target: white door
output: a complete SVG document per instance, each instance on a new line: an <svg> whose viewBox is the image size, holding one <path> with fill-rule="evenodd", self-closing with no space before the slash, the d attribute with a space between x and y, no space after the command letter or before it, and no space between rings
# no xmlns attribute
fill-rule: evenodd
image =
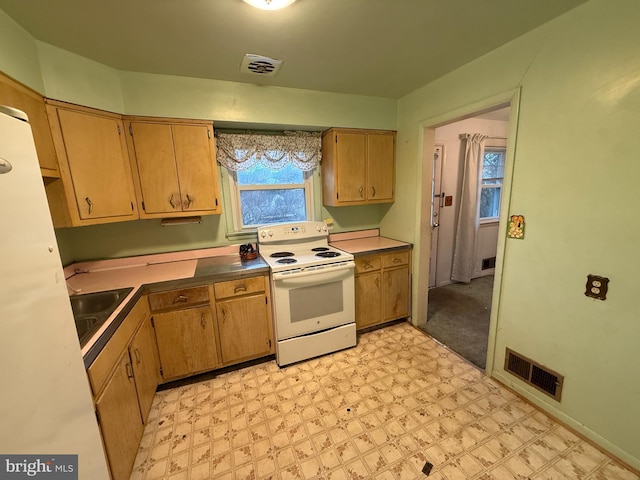
<svg viewBox="0 0 640 480"><path fill-rule="evenodd" d="M429 277L429 287L436 287L437 258L440 214L440 209L444 200L444 192L441 192L442 178L442 169L444 149L443 145L436 145L434 153L432 184L431 211L431 237L430 254Z"/></svg>

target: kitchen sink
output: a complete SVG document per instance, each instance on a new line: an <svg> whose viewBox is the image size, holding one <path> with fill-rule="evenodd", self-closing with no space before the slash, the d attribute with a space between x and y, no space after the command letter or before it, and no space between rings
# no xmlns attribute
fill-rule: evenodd
<svg viewBox="0 0 640 480"><path fill-rule="evenodd" d="M118 307L134 288L131 287L107 291L76 295L70 297L70 301L81 346L84 346L91 337Z"/></svg>

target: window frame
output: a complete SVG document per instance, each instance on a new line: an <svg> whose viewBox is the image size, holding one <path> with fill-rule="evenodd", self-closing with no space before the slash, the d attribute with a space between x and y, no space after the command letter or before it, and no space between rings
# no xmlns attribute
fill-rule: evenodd
<svg viewBox="0 0 640 480"><path fill-rule="evenodd" d="M480 217L480 199L484 189L494 189L499 188L503 189L504 185L504 177L506 165L506 145L496 144L491 144L489 145L485 145L482 155L482 164L480 167L480 174L478 180L479 184L478 195L478 205L477 216L480 224L499 223L501 212L503 207L502 202L502 198L504 190L501 190L500 195L497 216L487 217ZM483 180L485 180L482 175L482 171L484 167L485 152L501 152L504 160L503 171L502 177L491 177L490 180L500 180L500 183L496 183L483 185Z"/></svg>
<svg viewBox="0 0 640 480"><path fill-rule="evenodd" d="M304 179L303 183L289 184L247 185L239 185L237 179L237 172L226 169L229 176L230 202L231 206L234 232L239 233L247 233L256 232L258 226L244 226L242 220L242 216L240 192L246 189L252 191L261 190L304 189L305 199L306 220L313 220L315 217L314 173L319 169L317 167L310 171L301 171Z"/></svg>

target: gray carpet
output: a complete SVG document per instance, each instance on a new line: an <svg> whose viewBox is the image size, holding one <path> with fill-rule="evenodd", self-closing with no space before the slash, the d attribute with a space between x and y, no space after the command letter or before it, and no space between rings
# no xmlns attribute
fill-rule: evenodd
<svg viewBox="0 0 640 480"><path fill-rule="evenodd" d="M470 284L457 283L441 287L430 289L428 295L428 303L427 324L423 329L431 336L480 368L484 369L486 365L486 359L492 291L494 276L490 275L472 280Z"/></svg>

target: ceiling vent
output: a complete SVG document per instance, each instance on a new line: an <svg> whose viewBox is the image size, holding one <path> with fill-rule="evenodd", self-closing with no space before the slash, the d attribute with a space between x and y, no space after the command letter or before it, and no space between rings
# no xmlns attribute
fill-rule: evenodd
<svg viewBox="0 0 640 480"><path fill-rule="evenodd" d="M531 360L526 357L507 348L504 367L506 371L520 378L527 383L550 396L560 403L564 377L553 371Z"/></svg>
<svg viewBox="0 0 640 480"><path fill-rule="evenodd" d="M240 70L245 73L267 76L274 76L282 65L283 61L259 55L251 54L245 54L241 64Z"/></svg>

